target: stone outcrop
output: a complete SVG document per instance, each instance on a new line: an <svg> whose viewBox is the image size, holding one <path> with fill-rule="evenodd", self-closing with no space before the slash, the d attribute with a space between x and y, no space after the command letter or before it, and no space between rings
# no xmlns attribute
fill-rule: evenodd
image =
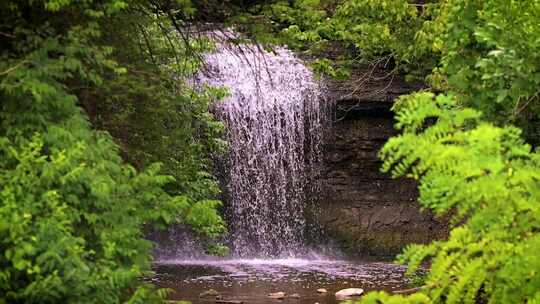
<svg viewBox="0 0 540 304"><path fill-rule="evenodd" d="M387 174L380 173L381 161L377 158L377 153L389 137L397 134L390 108L394 99L400 95L416 90L420 87L408 85L401 79L395 79L391 82L378 80L366 81L362 90L342 89L334 89L337 101L336 117L333 127L329 132L324 149L324 169L322 173L322 194L318 201L319 211L316 219L328 236L336 242L345 252L361 255L395 255L407 244L428 242L434 239L444 237L447 225L445 219L438 219L428 212L422 212L417 202L417 186L414 181L405 179L393 179Z"/></svg>

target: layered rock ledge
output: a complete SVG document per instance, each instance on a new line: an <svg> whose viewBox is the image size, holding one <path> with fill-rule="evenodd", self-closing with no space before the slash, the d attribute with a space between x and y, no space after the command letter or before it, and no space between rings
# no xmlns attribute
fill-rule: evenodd
<svg viewBox="0 0 540 304"><path fill-rule="evenodd" d="M350 254L365 255L394 255L400 252L405 245L412 243L425 243L446 236L447 224L445 219L438 219L428 212L421 211L417 199L417 186L414 181L406 179L394 179L380 171L382 163L377 156L378 151L390 137L396 135L391 107L396 97L422 88L419 84L409 85L401 77L386 78L383 70L364 70L364 74L360 71L356 79L371 73L364 81L352 80L346 83L331 83L336 101L336 117L332 128L329 132L324 147L324 169L321 176L322 186L322 194L318 200L319 211L316 216L316 221L321 225L327 236L336 241L337 245ZM357 84L362 84L361 89L355 89Z"/></svg>

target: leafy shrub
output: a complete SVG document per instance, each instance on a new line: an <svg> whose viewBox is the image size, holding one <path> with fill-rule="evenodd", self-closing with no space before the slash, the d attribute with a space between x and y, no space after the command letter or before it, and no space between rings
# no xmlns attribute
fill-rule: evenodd
<svg viewBox="0 0 540 304"><path fill-rule="evenodd" d="M140 282L139 278L149 270L151 243L144 239L143 227L150 224L164 226L174 223L183 223L206 235L215 236L224 231L224 225L216 210L220 202L206 199L204 192L192 197L180 194L194 194L175 186L175 179L169 175L163 175L159 165L144 161L139 172L120 157L120 150L107 132L93 130L81 105L99 104L102 100L90 100L86 93L120 87L129 70L116 62L114 49L108 45L102 31L102 22L121 16L128 4L120 0L70 2L72 1L3 1L0 5L1 26L0 83L0 203L0 303L119 303L144 303L161 300L165 293ZM144 83L131 75L131 79L140 86ZM170 100L174 99L174 89L169 88ZM126 101L127 96L114 100ZM197 117L190 117L195 124ZM197 154L195 161L203 157ZM134 89L130 98L135 98ZM188 149L185 158L190 158Z"/></svg>
<svg viewBox="0 0 540 304"><path fill-rule="evenodd" d="M500 128L482 120L482 114L475 109L458 107L457 100L454 96L440 95L436 97L430 93L419 93L404 98L399 105L397 112L397 126L404 131L403 135L390 139L381 152L381 156L385 161L383 168L397 176L405 175L420 180L420 204L440 214L455 211L453 228L447 241L436 241L429 245L416 245L408 247L400 259L409 265L409 272L413 272L425 259L431 260L431 270L426 280L423 302L415 302L417 298L410 298L408 303L531 303L540 299L538 272L540 268L540 259L536 253L540 250L540 210L539 206L540 158L520 137L520 130L511 126ZM434 119L438 122L429 126L428 121ZM367 299L364 303L378 303ZM394 303L389 299L387 303Z"/></svg>

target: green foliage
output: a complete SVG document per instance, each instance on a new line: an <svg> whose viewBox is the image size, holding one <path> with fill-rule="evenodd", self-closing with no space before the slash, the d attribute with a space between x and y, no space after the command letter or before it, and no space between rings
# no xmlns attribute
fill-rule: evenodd
<svg viewBox="0 0 540 304"><path fill-rule="evenodd" d="M436 97L430 93L420 93L403 98L397 109L398 128L404 131L403 135L390 139L381 152L381 157L385 160L383 168L397 176L405 175L420 180L420 204L441 214L453 211L456 226L451 232L448 241L439 241L423 246L416 245L408 247L400 260L409 264L409 272L414 271L425 259L431 259L431 270L426 280L426 288L422 293L430 303L531 303L540 299L540 259L536 253L540 251L540 209L538 205L540 198L540 155L531 152L531 148L520 139L521 130L510 126L501 128L485 122L477 110L459 107L455 96L440 95ZM393 303L394 298L379 297L382 303Z"/></svg>
<svg viewBox="0 0 540 304"><path fill-rule="evenodd" d="M276 1L251 7L250 13L259 17L256 23L251 18L245 17L239 21L249 23L248 27L255 37L262 42L282 43L311 55L326 57L337 61L335 66L330 65L328 69L321 69L321 64L317 65L318 70L333 76L343 76L347 67L353 64L364 63L387 64L389 60L394 60L399 71L404 71L415 77L422 77L429 73L437 62L438 57L432 46L436 27L432 21L438 12L438 2L418 5L406 0L348 0L344 1L326 0L304 0L300 1ZM273 39L267 38L269 33L274 33ZM339 70L345 68L344 72Z"/></svg>
<svg viewBox="0 0 540 304"><path fill-rule="evenodd" d="M333 59L332 63L322 60L316 61L316 70L334 76L343 76L340 67L367 62L386 65L391 60L396 63L396 71L408 73L408 79L426 78L436 90L449 90L462 95L461 100L467 105L482 110L487 118L498 123L516 123L525 130L529 140L535 140L538 134L538 90L540 79L538 69L540 41L535 37L539 37L540 4L536 1L515 1L497 0L483 1L445 0L425 1L421 4L405 0L348 0L344 1L318 0L297 1L274 1L264 5L256 5L251 8L251 14L261 16L258 23L246 18L251 25L255 36L266 37L264 31L273 33L278 39L262 39L272 42L278 41L308 53Z"/></svg>
<svg viewBox="0 0 540 304"><path fill-rule="evenodd" d="M529 141L535 141L540 132L539 117L540 109L538 105L540 78L538 68L540 44L539 38L540 6L539 1L519 1L493 0L487 1L441 0L418 4L413 1L401 0L368 1L364 0L348 0L344 1L313 1L273 2L258 12L267 17L266 23L273 24L270 30L278 34L282 42L309 53L333 59L331 63L324 60L316 61L316 70L334 76L343 76L345 72L338 72L343 66L347 67L354 63L369 63L387 65L391 59L396 65L395 71L407 73L408 79L427 79L434 89L460 93L463 104L482 110L486 118L499 124L515 123L525 130L525 135ZM336 56L336 44L345 51Z"/></svg>
<svg viewBox="0 0 540 304"><path fill-rule="evenodd" d="M379 304L383 303L388 304L427 304L431 303L430 299L426 295L418 293L411 296L403 296L399 295L395 296L391 296L383 292L372 292L365 295L362 299L362 303L369 304Z"/></svg>
<svg viewBox="0 0 540 304"><path fill-rule="evenodd" d="M538 26L540 22L540 1L474 1L452 0L446 2L441 10L439 23L445 22L439 35L442 42L440 68L435 71L433 78L443 80L434 82L434 86L458 93L463 103L480 110L485 114L486 118L499 124L514 123L525 129L527 138L537 142L538 129L539 101L540 72L538 64L540 60L540 30Z"/></svg>
<svg viewBox="0 0 540 304"><path fill-rule="evenodd" d="M131 72L118 75L108 74L104 85L98 88L82 89L77 95L86 97L82 99L95 127L109 131L120 143L126 159L139 168L143 168L154 162L162 162L163 172L174 176L177 182L167 186L169 193L184 194L195 201L215 198L219 191L217 183L211 174L212 164L209 155L223 151L225 145L219 138L223 127L208 110L214 100L223 96L223 92L211 88L195 91L187 84L185 79L198 69L200 64L200 53L211 49L212 45L203 39L187 38L187 43L179 38L178 33L165 13L154 13L157 9L138 5L136 13L125 14L118 18L104 22L110 34L102 38L109 44L117 46L114 54L116 59Z"/></svg>
<svg viewBox="0 0 540 304"><path fill-rule="evenodd" d="M219 205L213 198L217 192L214 179L209 176L208 152L220 150L221 144L214 139L221 127L208 113L209 98L221 92L206 92L199 96L184 85L174 85L172 81L160 83L165 77L185 75L197 67L193 60L187 60L185 65L166 68L171 58L162 50L159 64L148 56L149 49L156 50L161 46L154 40L139 50L137 59L124 57L138 47L143 38L139 32L112 31L105 25L123 23L135 26L134 21L143 8L150 9L156 2L131 1L110 0L103 1L4 1L0 3L1 28L0 71L0 274L0 303L144 303L160 301L166 294L138 280L149 271L151 243L144 239L143 228L149 225L167 226L173 223L182 223L207 236L214 237L224 232L224 225L216 210ZM143 117L150 108L152 119L164 114L163 126L149 121L148 130L127 136L120 149L107 132L93 130L86 113L91 116L93 122L114 130L113 126L135 124L135 119ZM137 152L132 161L140 170L126 164L119 154ZM149 142L138 150L130 150L128 144L137 143L139 135ZM179 136L182 144L174 144L172 139L161 139L168 131L170 136ZM108 118L96 118L102 109L113 110ZM165 161L165 170L152 162L162 157ZM177 149L179 154L171 153L168 159L164 157L166 149ZM119 114L128 108L134 110L122 119ZM153 20L148 16L139 19L140 25ZM118 37L120 44L114 45L111 37ZM185 53L182 58L191 58Z"/></svg>
<svg viewBox="0 0 540 304"><path fill-rule="evenodd" d="M538 145L539 123L539 96L540 1L472 0L408 1L274 1L257 12L263 14L262 22L273 25L268 28L289 45L310 54L323 55L323 59L316 61L315 69L334 75L341 64L395 62L397 72L406 72L409 78L425 78L433 91L444 92L438 95L422 92L404 97L395 104L397 126L404 134L390 140L381 151L385 170L396 176L406 176L420 181L420 204L438 214L451 214L453 228L447 241L438 241L429 245L409 247L400 259L409 265L411 274L423 262L430 262L431 270L421 291L411 296L391 296L384 293L367 294L361 303L536 303L540 301L540 260L538 256L540 240L539 157L528 144Z"/></svg>
<svg viewBox="0 0 540 304"><path fill-rule="evenodd" d="M218 213L217 189L209 156L222 150L224 145L217 139L222 127L209 112L210 102L225 93L219 90L193 91L184 79L200 67L199 53L212 48L208 41L187 36L181 30L188 22L224 22L248 31L262 43L285 43L307 55L323 56L312 64L316 70L337 77L346 77L350 67L357 63L396 64L394 71L407 73L410 78L425 78L439 95L423 92L402 98L395 106L397 126L404 134L390 140L381 152L385 170L396 176L407 176L420 181L420 204L438 213L454 215L449 240L409 247L401 257L412 272L427 260L432 265L421 292L408 296L370 293L361 300L366 303L540 303L540 259L536 253L540 251L539 157L526 142L537 145L539 104L540 2L496 0L437 0L420 2L401 0L198 1L90 0L0 1L0 99L0 238L0 303L54 302L139 303L159 300L165 293L136 281L148 269L150 242L143 240L142 227L182 223L211 238L225 231ZM219 252L224 248L211 244Z"/></svg>
<svg viewBox="0 0 540 304"><path fill-rule="evenodd" d="M440 62L429 78L436 89L449 92L438 97L431 93L420 93L404 97L396 104L397 127L403 130L403 135L391 139L380 152L384 162L383 170L392 172L394 176L407 176L420 181L420 204L440 214L452 213L454 226L447 241L439 241L423 246L414 245L406 249L400 260L408 264L412 273L423 261L430 261L431 267L421 294L427 297L427 303L535 303L540 300L539 261L537 253L540 249L540 215L538 186L540 170L539 155L521 139L522 131L508 124L514 122L525 129L525 139L536 145L537 124L538 52L540 34L536 25L540 22L540 3L536 1L456 1L442 2L431 25L432 37L425 36L439 54ZM402 298L384 295L373 295L373 299L387 304Z"/></svg>

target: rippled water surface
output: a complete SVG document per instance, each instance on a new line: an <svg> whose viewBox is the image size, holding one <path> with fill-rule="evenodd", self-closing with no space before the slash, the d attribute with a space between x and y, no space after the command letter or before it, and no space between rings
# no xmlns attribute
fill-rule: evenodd
<svg viewBox="0 0 540 304"><path fill-rule="evenodd" d="M354 287L366 290L394 290L406 288L408 283L404 277L405 267L386 262L357 262L340 260L278 259L273 260L243 259L239 260L205 261L179 260L163 261L155 264L154 270L156 274L154 281L158 286L171 288L175 292L169 297L174 300L186 300L196 303L215 303L215 297L200 298L200 294L210 289L218 291L222 299L228 301L241 301L245 303L321 303L337 303L334 294L341 289ZM299 298L287 297L283 300L271 299L266 296L274 292L284 292L288 295L299 294ZM316 293L318 288L324 288L328 290L327 294Z"/></svg>

